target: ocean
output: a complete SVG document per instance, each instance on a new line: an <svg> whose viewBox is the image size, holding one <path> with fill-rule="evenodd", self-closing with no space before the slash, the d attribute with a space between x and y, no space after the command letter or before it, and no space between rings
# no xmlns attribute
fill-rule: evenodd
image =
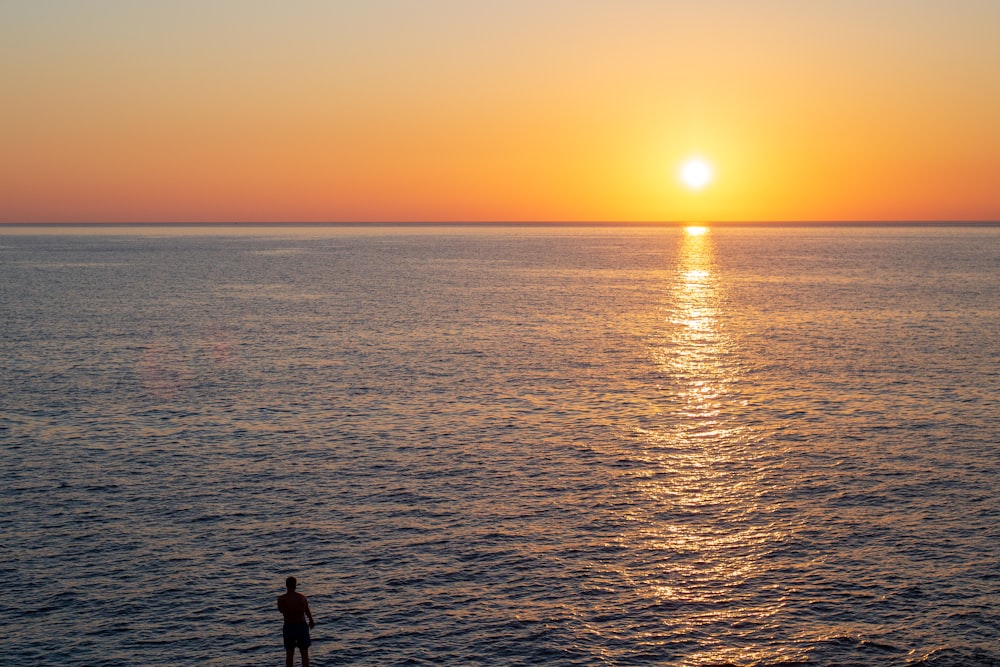
<svg viewBox="0 0 1000 667"><path fill-rule="evenodd" d="M232 227L0 228L0 543L0 663L9 666L278 665L284 658L275 599L293 574L315 613L313 665L808 665L971 666L1000 665L1000 226L396 226Z"/></svg>

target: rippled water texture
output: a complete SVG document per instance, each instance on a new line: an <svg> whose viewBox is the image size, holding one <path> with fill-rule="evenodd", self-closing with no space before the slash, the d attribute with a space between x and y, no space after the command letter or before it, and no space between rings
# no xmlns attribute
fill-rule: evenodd
<svg viewBox="0 0 1000 667"><path fill-rule="evenodd" d="M996 665L1000 659L1000 404L1000 228L771 228L653 229L446 227L90 231L0 235L0 415L2 551L0 562L0 661L5 665L275 665L283 660L275 598L287 574L296 574L316 613L314 665Z"/></svg>

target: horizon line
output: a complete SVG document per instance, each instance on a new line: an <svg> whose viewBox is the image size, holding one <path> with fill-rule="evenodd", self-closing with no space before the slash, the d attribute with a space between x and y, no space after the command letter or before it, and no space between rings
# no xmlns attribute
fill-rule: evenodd
<svg viewBox="0 0 1000 667"><path fill-rule="evenodd" d="M553 220L480 220L458 221L453 220L399 221L380 220L372 221L231 221L112 221L108 222L92 221L0 221L0 228L9 227L185 227L238 226L259 227L272 226L327 227L345 227L370 226L374 227L437 226L447 227L470 226L502 226L521 227L525 226L582 227L670 227L700 225L729 226L892 226L898 227L913 226L945 226L949 227L970 226L1000 226L1000 219L942 220L937 219L917 220L894 219L890 220L719 220L661 221Z"/></svg>

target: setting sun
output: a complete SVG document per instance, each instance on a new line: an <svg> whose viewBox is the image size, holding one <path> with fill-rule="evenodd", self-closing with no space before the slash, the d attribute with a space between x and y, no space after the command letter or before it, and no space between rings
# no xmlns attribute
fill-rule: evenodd
<svg viewBox="0 0 1000 667"><path fill-rule="evenodd" d="M700 158L692 158L684 163L681 170L681 179L688 188L695 189L701 189L709 183L712 177L712 171L710 165Z"/></svg>

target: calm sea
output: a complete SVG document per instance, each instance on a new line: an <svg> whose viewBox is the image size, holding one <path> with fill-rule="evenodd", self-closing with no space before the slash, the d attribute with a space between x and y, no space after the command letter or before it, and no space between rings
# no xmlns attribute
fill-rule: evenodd
<svg viewBox="0 0 1000 667"><path fill-rule="evenodd" d="M607 228L589 227L266 228L0 229L0 662L4 665L276 665L284 661L275 598L293 573L315 611L313 665L998 665L1000 657L1000 227Z"/></svg>

